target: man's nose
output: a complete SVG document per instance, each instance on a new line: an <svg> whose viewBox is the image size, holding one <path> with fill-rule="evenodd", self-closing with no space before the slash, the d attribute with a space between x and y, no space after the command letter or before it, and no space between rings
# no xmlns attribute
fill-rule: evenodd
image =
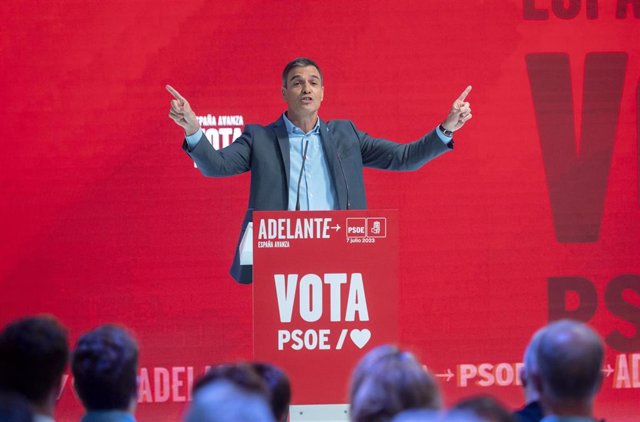
<svg viewBox="0 0 640 422"><path fill-rule="evenodd" d="M310 85L306 83L303 83L302 88L303 93L310 93L311 89L310 90Z"/></svg>

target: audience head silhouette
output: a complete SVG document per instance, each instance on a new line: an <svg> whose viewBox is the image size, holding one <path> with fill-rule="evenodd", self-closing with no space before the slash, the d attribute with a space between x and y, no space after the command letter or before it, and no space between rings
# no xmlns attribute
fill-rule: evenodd
<svg viewBox="0 0 640 422"><path fill-rule="evenodd" d="M245 421L264 422L276 422L269 406L269 391L262 379L250 364L240 363L238 364L226 364L213 367L193 385L193 399L185 417L185 422L241 422Z"/></svg>
<svg viewBox="0 0 640 422"><path fill-rule="evenodd" d="M460 415L465 414L472 416L483 422L517 422L517 419L496 399L490 396L483 395L479 396L474 396L463 400L457 403L452 409L452 413L456 413L460 412Z"/></svg>
<svg viewBox="0 0 640 422"><path fill-rule="evenodd" d="M269 391L270 399L270 404L272 412L276 421L282 422L286 421L288 416L291 397L291 389L290 382L284 371L274 365L260 362L252 364L253 368L262 379Z"/></svg>
<svg viewBox="0 0 640 422"><path fill-rule="evenodd" d="M350 421L355 422L492 422L539 421L545 416L553 416L556 420L593 419L593 402L603 379L604 344L599 335L586 324L571 320L560 320L543 327L533 335L524 353L524 367L521 372L527 405L513 416L495 397L477 396L462 400L447 412L441 411L441 395L435 380L414 355L393 345L381 345L371 350L358 362L351 376L350 395ZM37 316L19 319L5 326L0 335L0 421L16 422L51 421L69 354L66 329L52 316ZM81 335L71 356L74 389L87 411L83 422L107 421L136 422L132 414L137 402L139 349L135 340L124 327L105 325ZM184 416L184 422L286 422L291 398L291 385L285 372L270 363L251 362L214 365L193 384L192 400Z"/></svg>
<svg viewBox="0 0 640 422"><path fill-rule="evenodd" d="M355 422L369 422L390 420L397 414L408 409L438 409L441 405L440 393L434 379L410 352L403 351L392 345L382 345L372 350L364 356L358 364L352 376L350 396L351 400L351 420Z"/></svg>
<svg viewBox="0 0 640 422"><path fill-rule="evenodd" d="M57 397L60 391L63 373L67 364L69 353L66 330L53 316L35 316L17 320L7 325L0 335L0 390L18 394L26 398L34 408L35 413L52 417L54 412Z"/></svg>
<svg viewBox="0 0 640 422"><path fill-rule="evenodd" d="M601 384L602 378L601 372L604 356L604 347L600 336L585 324L580 322L569 320L562 320L549 324L541 333L536 354L537 367L531 375L546 414L550 415L591 417L593 400Z"/></svg>
<svg viewBox="0 0 640 422"><path fill-rule="evenodd" d="M74 387L85 408L90 411L103 410L116 410L133 411L136 402L137 392L138 347L135 341L125 329L114 325L104 325L81 336L76 345L72 358L72 370L74 378Z"/></svg>

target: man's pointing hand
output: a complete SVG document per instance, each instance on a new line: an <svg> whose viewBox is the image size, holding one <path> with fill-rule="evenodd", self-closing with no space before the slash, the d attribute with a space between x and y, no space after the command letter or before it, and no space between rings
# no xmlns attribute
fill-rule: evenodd
<svg viewBox="0 0 640 422"><path fill-rule="evenodd" d="M442 125L446 130L454 132L462 127L465 123L467 121L472 118L470 103L465 101L466 98L473 87L468 86L456 100L455 100L449 113Z"/></svg>
<svg viewBox="0 0 640 422"><path fill-rule="evenodd" d="M171 102L171 107L169 113L169 117L178 125L182 127L185 131L186 136L194 135L200 128L200 126L195 113L188 102L179 92L169 85L166 85L166 89L174 98Z"/></svg>

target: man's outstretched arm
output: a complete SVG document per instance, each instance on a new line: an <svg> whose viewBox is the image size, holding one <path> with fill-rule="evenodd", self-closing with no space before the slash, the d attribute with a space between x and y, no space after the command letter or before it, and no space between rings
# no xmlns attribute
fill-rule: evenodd
<svg viewBox="0 0 640 422"><path fill-rule="evenodd" d="M202 131L196 115L187 100L170 85L166 85L166 89L174 98L171 102L169 116L176 124L185 130L185 141L182 147L194 161L203 175L211 177L218 177L229 176L242 173L249 170L250 166L251 136L245 131L240 138L221 150L215 150Z"/></svg>
<svg viewBox="0 0 640 422"><path fill-rule="evenodd" d="M354 128L360 143L360 150L364 166L382 169L403 171L416 170L431 160L453 148L452 140L453 132L457 131L472 117L470 104L464 100L472 89L469 85L453 103L444 121L434 130L415 142L407 143L398 143L382 139L372 138L367 134Z"/></svg>

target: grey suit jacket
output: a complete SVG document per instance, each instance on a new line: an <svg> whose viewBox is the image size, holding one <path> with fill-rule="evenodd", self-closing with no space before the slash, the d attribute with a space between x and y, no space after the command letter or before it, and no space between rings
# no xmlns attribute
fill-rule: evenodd
<svg viewBox="0 0 640 422"><path fill-rule="evenodd" d="M203 175L211 177L224 177L251 171L251 181L248 208L243 222L238 245L248 224L252 219L252 210L286 210L288 206L288 183L290 175L290 146L285 124L282 117L268 126L247 125L242 135L228 146L216 151L203 135L191 151L185 139L183 148L195 162ZM367 134L358 130L351 121L339 120L327 122L321 120L320 129L323 148L333 182L332 186L335 192L339 209L367 209L362 169L366 166L380 169L405 171L416 170L429 161L453 148L453 141L445 145L434 130L416 141L406 144L371 137ZM237 247L230 273L237 282L247 284L252 282L252 266L240 266Z"/></svg>

